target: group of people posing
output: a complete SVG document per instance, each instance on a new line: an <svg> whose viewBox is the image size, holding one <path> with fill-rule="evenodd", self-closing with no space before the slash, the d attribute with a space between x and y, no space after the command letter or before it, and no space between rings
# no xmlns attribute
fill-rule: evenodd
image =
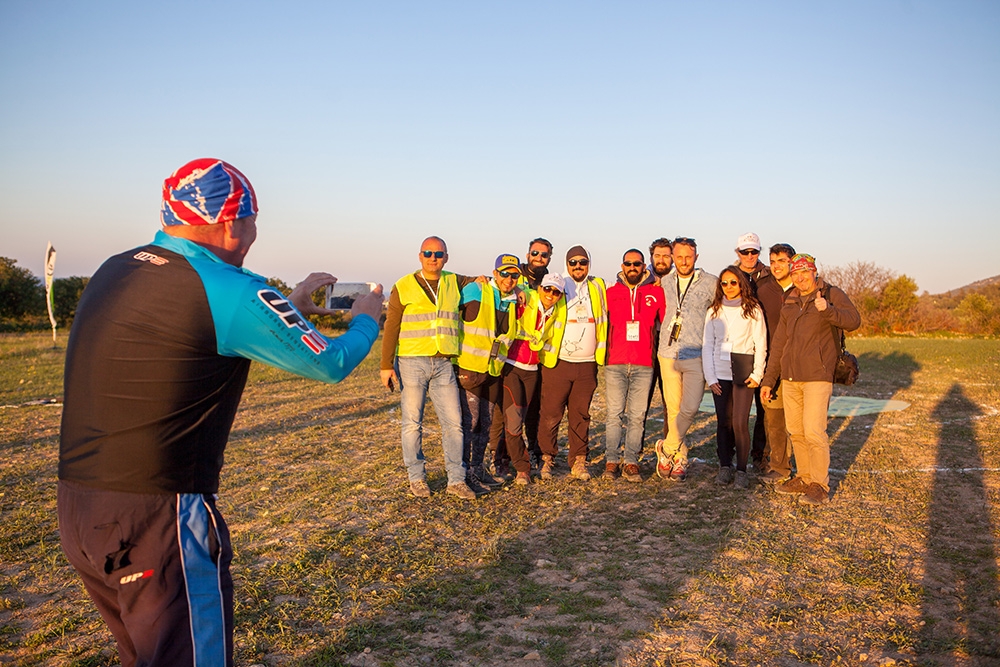
<svg viewBox="0 0 1000 667"><path fill-rule="evenodd" d="M769 247L769 266L760 261L762 247L758 235L748 232L737 239L735 262L715 276L697 267L698 251L694 238L656 239L649 247L649 259L636 247L626 251L614 286L591 274L591 254L579 244L566 251L565 275L550 269L554 246L543 237L531 240L524 262L511 253L497 256L491 278L447 273L448 250L443 238L425 238L419 252L420 269L397 280L388 301L380 370L382 383L390 390L400 389L403 459L413 496L429 498L422 445L424 406L429 395L439 419L449 494L470 500L508 482L531 485L533 473L550 480L556 470L558 427L568 411L568 467L571 478L588 481L590 405L598 383L598 367L604 368L607 417L604 477L639 482L647 412L659 382L665 408L662 439L656 440L657 476L678 482L686 479L689 467L687 437L708 385L717 413L718 484L749 488L751 467L761 482L814 506L829 502L827 415L842 333L860 327L860 314L843 291L819 278L815 259L782 242ZM750 433L750 409L755 403L758 416Z"/></svg>

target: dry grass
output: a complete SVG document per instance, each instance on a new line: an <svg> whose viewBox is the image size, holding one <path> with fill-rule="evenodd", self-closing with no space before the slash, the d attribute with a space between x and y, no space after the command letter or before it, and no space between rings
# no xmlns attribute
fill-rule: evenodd
<svg viewBox="0 0 1000 667"><path fill-rule="evenodd" d="M555 480L465 503L443 494L444 472L433 420L426 439L432 499L409 498L398 451L398 399L378 388L374 359L339 386L327 387L255 365L228 451L220 504L234 534L238 665L290 665L736 665L865 664L1000 665L1000 580L1000 472L954 472L955 468L1000 468L1000 341L872 339L851 341L862 361L863 377L850 394L912 402L907 411L831 421L835 483L833 504L821 509L806 508L757 487L748 493L714 486L714 418L704 414L696 424L694 455L706 460L684 484L665 483L652 475L651 459L644 464L645 483ZM116 662L114 644L59 550L55 513L55 475L59 408L39 406L0 410L3 486L0 507L0 664L108 666ZM59 352L42 335L0 338L0 403L18 403L59 395ZM593 459L600 461L603 449L603 397L594 401Z"/></svg>

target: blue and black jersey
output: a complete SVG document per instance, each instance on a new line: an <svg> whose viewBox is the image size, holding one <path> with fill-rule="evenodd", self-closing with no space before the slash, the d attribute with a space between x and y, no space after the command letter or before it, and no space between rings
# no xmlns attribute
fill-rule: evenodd
<svg viewBox="0 0 1000 667"><path fill-rule="evenodd" d="M321 335L262 277L226 263L196 243L159 232L151 244L108 259L91 279L79 303L68 343L58 478L101 489L141 493L216 493L225 448L252 359L321 381L336 382L347 376L366 356L378 335L378 324L367 315L354 318L347 333L332 340Z"/></svg>

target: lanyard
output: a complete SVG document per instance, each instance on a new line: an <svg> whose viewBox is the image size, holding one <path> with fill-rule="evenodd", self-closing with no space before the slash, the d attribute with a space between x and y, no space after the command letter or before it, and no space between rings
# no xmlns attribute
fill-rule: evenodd
<svg viewBox="0 0 1000 667"><path fill-rule="evenodd" d="M630 293L631 311L631 320L634 321L636 320L635 309L636 311L636 301L637 291L639 286L633 287L629 288Z"/></svg>
<svg viewBox="0 0 1000 667"><path fill-rule="evenodd" d="M680 275L675 275L678 300L675 317L679 317L681 313L681 309L687 293L694 281L697 275L693 274L684 290L683 296L681 293L680 286Z"/></svg>

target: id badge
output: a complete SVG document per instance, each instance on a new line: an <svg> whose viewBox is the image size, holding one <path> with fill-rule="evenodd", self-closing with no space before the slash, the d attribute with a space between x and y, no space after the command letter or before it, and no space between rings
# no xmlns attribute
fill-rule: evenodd
<svg viewBox="0 0 1000 667"><path fill-rule="evenodd" d="M588 308L582 301L577 303L574 309L575 316L577 323L585 323L589 321L590 313Z"/></svg>
<svg viewBox="0 0 1000 667"><path fill-rule="evenodd" d="M731 342L726 341L726 342L721 343L721 359L725 361L731 361L732 346Z"/></svg>
<svg viewBox="0 0 1000 667"><path fill-rule="evenodd" d="M626 334L626 340L629 342L638 342L640 339L640 325L639 321L633 321L627 321Z"/></svg>

